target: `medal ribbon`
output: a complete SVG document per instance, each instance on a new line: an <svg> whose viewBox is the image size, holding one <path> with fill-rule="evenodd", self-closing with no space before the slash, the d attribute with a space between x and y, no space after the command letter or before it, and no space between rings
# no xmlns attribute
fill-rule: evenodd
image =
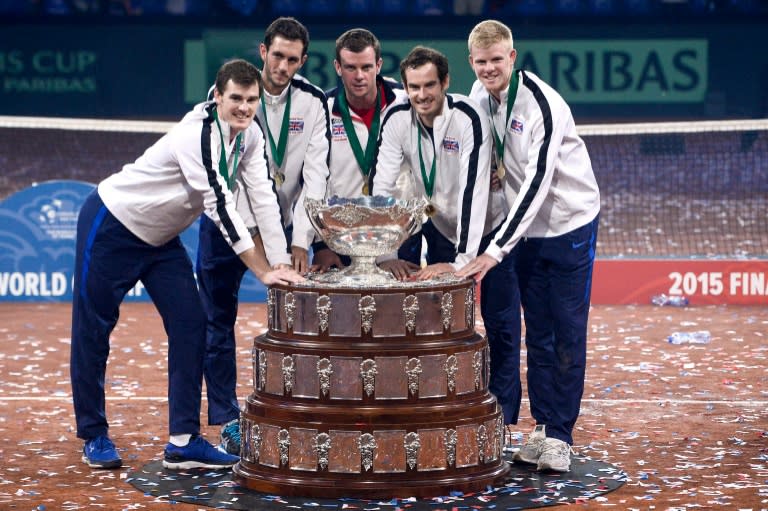
<svg viewBox="0 0 768 511"><path fill-rule="evenodd" d="M426 170L422 154L421 143L421 128L417 125L417 131L418 149L420 168L427 196L431 199L433 193L435 177L437 153L434 147L434 140L432 140L433 144L434 157L433 158L429 175L427 176Z"/></svg>
<svg viewBox="0 0 768 511"><path fill-rule="evenodd" d="M291 92L289 87L285 108L281 125L278 143L276 145L271 131L269 125L265 103L265 94L261 98L261 104L267 131L272 156L277 168L281 168L283 161L287 143L290 120Z"/></svg>
<svg viewBox="0 0 768 511"><path fill-rule="evenodd" d="M366 149L364 153L361 146L351 118L350 109L342 89L338 96L338 101L342 120L348 139L356 160L365 180L367 180L373 159L375 148L380 126L380 118L381 100L380 91L377 90L376 104L373 118L367 141Z"/></svg>
<svg viewBox="0 0 768 511"><path fill-rule="evenodd" d="M221 149L219 163L219 172L227 184L229 190L232 191L235 181L237 170L238 161L243 133L242 132L237 135L235 139L234 160L231 175L230 173L226 153L226 147L224 142L222 129L219 120L217 111L214 110L213 115L220 135Z"/></svg>
<svg viewBox="0 0 768 511"><path fill-rule="evenodd" d="M493 122L492 103L491 94L488 98L489 112L491 116L491 126L495 142L495 146L497 159L497 165L501 166L503 161L504 151L504 142L506 135L506 130L514 103L518 86L518 73L514 70L513 70L508 89L507 103L505 123L504 124L505 128L503 137L499 137L495 126L495 122Z"/></svg>

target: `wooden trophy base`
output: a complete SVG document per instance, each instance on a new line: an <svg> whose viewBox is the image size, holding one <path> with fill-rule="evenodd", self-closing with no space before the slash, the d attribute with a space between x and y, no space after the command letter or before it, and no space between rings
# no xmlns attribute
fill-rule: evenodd
<svg viewBox="0 0 768 511"><path fill-rule="evenodd" d="M381 498L396 497L430 497L482 490L505 476L510 468L502 458L504 424L500 407L488 390L489 355L486 339L474 332L474 283L468 279L420 286L412 290L401 288L318 288L274 286L268 294L269 331L253 341L254 388L241 415L241 460L234 468L234 480L249 489L288 496Z"/></svg>

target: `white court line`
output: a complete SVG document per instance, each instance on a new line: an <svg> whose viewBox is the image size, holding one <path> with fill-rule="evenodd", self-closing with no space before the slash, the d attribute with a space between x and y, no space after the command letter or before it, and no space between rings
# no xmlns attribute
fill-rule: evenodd
<svg viewBox="0 0 768 511"><path fill-rule="evenodd" d="M619 399L582 399L582 404L594 404L610 406L641 404L713 404L747 406L768 407L768 401L746 400L730 400L682 399L632 399L628 398L623 400ZM8 397L0 397L0 403L7 402L33 401L40 402L48 402L52 401L67 402L72 402L71 396L50 396L46 397L40 396L10 396ZM106 401L144 401L167 402L167 397L151 396L130 396L126 397L108 396ZM203 395L202 400L207 402L207 398ZM524 398L522 402L528 402L528 399Z"/></svg>

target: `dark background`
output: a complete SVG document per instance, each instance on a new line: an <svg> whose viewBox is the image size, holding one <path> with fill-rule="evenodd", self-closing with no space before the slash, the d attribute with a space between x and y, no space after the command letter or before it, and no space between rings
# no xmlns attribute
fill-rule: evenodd
<svg viewBox="0 0 768 511"><path fill-rule="evenodd" d="M479 16L454 14L453 1L427 0L284 0L272 3L257 0L0 0L0 80L13 79L14 67L41 49L58 49L59 67L76 67L81 51L98 52L98 62L93 70L97 93L86 94L76 89L94 87L90 81L65 84L67 92L20 91L0 82L0 115L47 116L176 120L191 107L184 99L184 41L200 39L205 30L220 28L262 30L278 15L294 15L308 26L312 39L335 39L342 31L358 25L371 29L383 41L449 39L463 40L478 20L493 16L511 26L516 41L571 39L704 39L708 41L708 86L704 100L694 103L627 103L595 104L570 102L578 123L764 118L768 110L768 57L763 49L768 21L768 0L548 0L486 0Z"/></svg>

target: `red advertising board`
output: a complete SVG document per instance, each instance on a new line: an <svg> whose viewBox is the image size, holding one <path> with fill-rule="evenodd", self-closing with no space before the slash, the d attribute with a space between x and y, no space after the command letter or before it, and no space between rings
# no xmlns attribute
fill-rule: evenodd
<svg viewBox="0 0 768 511"><path fill-rule="evenodd" d="M655 260L599 259L595 262L592 292L592 304L648 304L653 295L688 296L691 305L722 304L755 305L768 305L768 260L693 260L689 259Z"/></svg>

